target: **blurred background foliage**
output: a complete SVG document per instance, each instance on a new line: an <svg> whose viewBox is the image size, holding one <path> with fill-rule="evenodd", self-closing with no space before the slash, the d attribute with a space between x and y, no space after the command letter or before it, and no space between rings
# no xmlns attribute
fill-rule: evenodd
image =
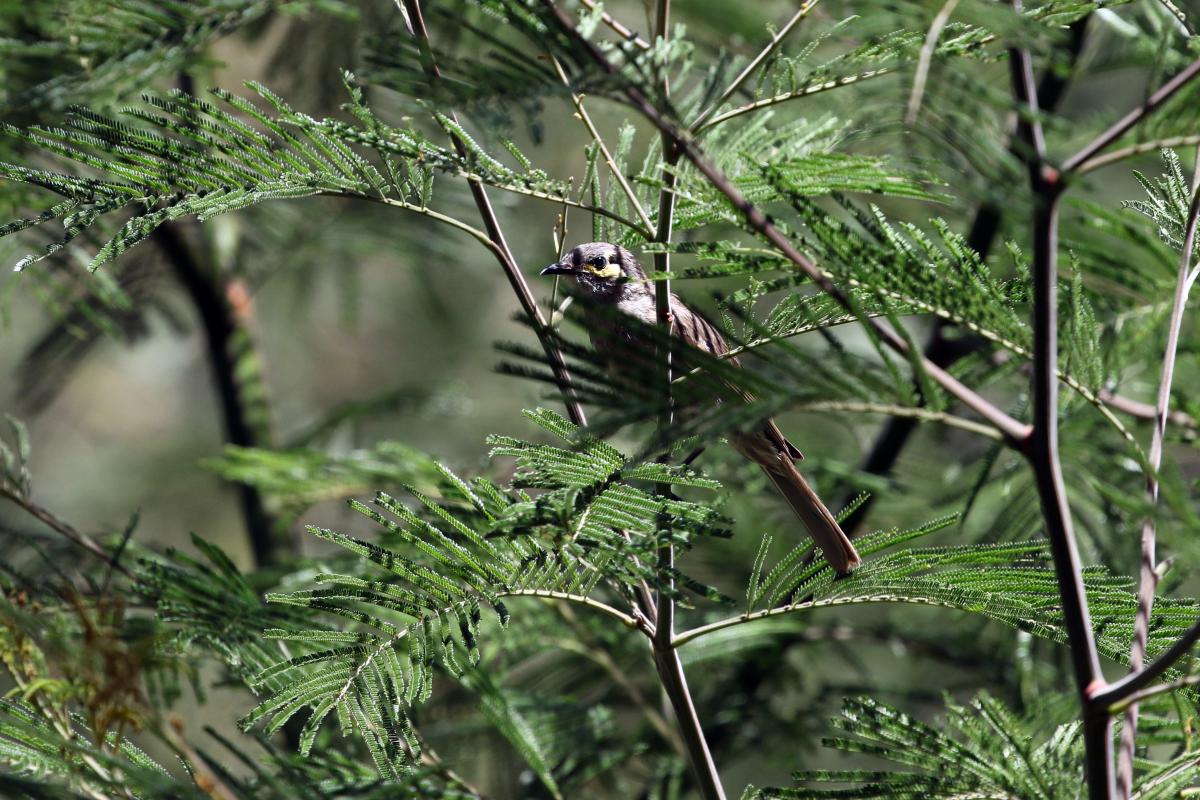
<svg viewBox="0 0 1200 800"><path fill-rule="evenodd" d="M438 462L460 475L509 482L511 462L487 458L487 436L538 437L519 411L559 402L545 385L511 375L514 356L497 343L537 346L493 257L468 237L383 205L322 196L258 205L205 223L174 222L171 237L136 248L92 276L84 269L103 241L90 232L22 273L0 272L0 407L27 426L35 501L86 532L144 555L173 547L226 576L240 632L283 624L258 608L262 590L297 588L338 558L305 524L363 535L374 527L343 501L408 484L433 493L445 486ZM845 697L864 693L923 719L944 717L947 698L987 713L992 699L972 700L982 687L1027 717L1031 736L1072 718L1061 647L1023 632L937 607L867 605L781 618L706 639L682 651L727 786L788 785L792 772L858 766L862 759L819 747ZM378 1L223 0L193 5L39 1L0 7L0 115L12 125L53 124L75 103L103 113L121 108L145 89L203 91L259 81L308 116L346 118L342 68L359 75L374 112L393 122L424 113L400 91L428 92L394 4ZM964 235L991 208L999 231L986 261L1000 280L1022 276L1029 195L1007 139L1012 107L1002 50L970 46L973 29L1021 30L1006 5L958 2L921 91L914 92L915 52L942 4L902 0L818 4L783 50L800 78L850 74L888 48L908 56L886 74L774 107L768 126L789 140L763 143L762 158L789 147L876 157L920 177L869 197L895 225L942 217L946 230ZM420 731L446 762L494 798L554 796L558 780L581 796L668 797L685 782L641 641L568 606L529 604L501 646L485 643L484 661L505 666L504 677L466 671L442 685L420 714ZM788 409L805 391L803 374L773 372L770 363L756 365L780 388L778 423L805 451L804 471L835 508L868 491L873 500L861 530L912 529L945 514L964 516L928 539L935 544L1026 541L1040 531L1036 497L1021 459L967 430L920 424L888 476L861 469L887 422L880 415ZM1070 342L1082 382L1137 403L1152 402L1159 370L1152 357L1140 369L1130 352L1160 353L1162 312L1145 317L1130 311L1169 299L1177 257L1154 221L1121 203L1147 197L1132 169L1156 175L1165 169L1157 148L1088 173L1064 208L1064 257L1077 311L1103 320L1099 341ZM1184 23L1160 2L1060 4L1064 24L1090 13L1085 34L1047 23L1029 31L1040 66L1065 84L1045 121L1054 156L1069 153L1195 56L1195 0L1178 3ZM492 18L469 3L430 3L429 20L448 72L464 79L434 103L454 103L490 152L506 137L551 176L583 185L589 136L564 93L523 94L520 84L490 83L475 57ZM1117 575L1135 575L1142 480L1134 452L1070 392L1062 437L1088 563L1104 563ZM720 447L707 450L699 465L725 484L718 506L735 533L688 552L685 571L706 586L740 597L764 532L791 547L793 522L753 468ZM179 687L178 665L147 651L137 661L199 741L204 724L233 743L228 750L205 737L231 782L253 779L255 763L236 764L238 751L302 777L315 767L280 744L245 744L233 723L256 703L213 663L200 663ZM246 337L237 367L251 400L244 447L229 447L195 293L171 256L180 246L227 277L222 294ZM792 3L677 0L672 12L704 66L751 56L794 8ZM1163 586L1181 597L1194 591L1193 422L1171 427L1160 538L1178 561ZM687 242L723 238L681 227L676 290L718 318L790 289L778 275L721 277L722 257L692 257ZM14 504L0 504L5 558L18 573L74 583L77 555ZM503 227L527 278L555 259L558 204L492 191ZM302 558L300 572L254 571L257 565L239 484L251 486L277 525L280 551ZM1006 370L985 348L958 362L958 375L985 380L998 403L1020 417L1026 405L1017 362ZM837 364L841 353L871 353L871 343L853 326L838 326L794 338L796 363ZM656 136L624 108L597 98L588 108L607 141L628 137L633 166L655 148ZM336 774L363 795L379 790L328 731L319 750L326 789ZM1195 135L1199 96L1193 90L1137 135L1144 139ZM1194 419L1200 411L1194 331L1184 329L1175 407ZM42 207L25 184L2 181L0 207L6 221ZM462 181L438 183L439 206L473 222L476 213ZM6 264L50 242L33 234L0 239ZM648 7L616 1L604 8L645 35ZM0 161L41 166L17 138L0 142ZM915 341L934 335L941 323L902 308ZM572 210L566 241L592 240L593 219ZM117 706L135 717L154 699L132 690ZM787 89L788 61L779 60L776 86L747 87L763 97ZM645 432L635 427L614 437L627 452L636 452ZM534 718L532 744L499 720ZM731 163L753 143L714 141ZM1124 414L1120 422L1145 443L1149 424ZM192 533L228 554L231 565L193 544ZM169 738L146 743L153 754L184 747ZM163 567L160 591L187 581ZM947 329L945 347L961 346L967 334ZM653 194L655 173L647 169L638 187ZM531 71L549 69L537 54L527 54ZM1195 143L1179 148L1190 171ZM828 195L818 181L802 193ZM1067 784L1045 795L1073 796Z"/></svg>

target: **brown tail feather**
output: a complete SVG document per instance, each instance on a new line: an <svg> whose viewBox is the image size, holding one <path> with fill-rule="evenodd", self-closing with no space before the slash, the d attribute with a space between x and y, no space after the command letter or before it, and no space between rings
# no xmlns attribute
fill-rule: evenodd
<svg viewBox="0 0 1200 800"><path fill-rule="evenodd" d="M782 460L774 460L770 468L763 466L764 471L798 517L822 551L829 564L839 573L848 573L861 563L861 559L849 539L840 527L832 514L794 466Z"/></svg>

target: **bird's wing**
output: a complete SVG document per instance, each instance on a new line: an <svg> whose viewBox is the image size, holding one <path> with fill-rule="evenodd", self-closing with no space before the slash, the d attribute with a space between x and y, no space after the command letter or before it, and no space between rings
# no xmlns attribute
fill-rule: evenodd
<svg viewBox="0 0 1200 800"><path fill-rule="evenodd" d="M719 330L700 314L691 309L673 294L671 303L672 315L672 333L703 352L716 356L723 356L731 351ZM772 419L766 419L760 433L766 437L774 448L792 460L804 459L802 452L785 437ZM726 384L734 392L748 403L753 401L753 396L741 388ZM730 356L727 361L735 365L741 366L736 357Z"/></svg>

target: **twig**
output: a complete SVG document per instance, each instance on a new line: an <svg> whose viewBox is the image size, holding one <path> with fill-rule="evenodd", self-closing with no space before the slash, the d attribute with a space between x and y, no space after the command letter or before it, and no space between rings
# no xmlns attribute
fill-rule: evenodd
<svg viewBox="0 0 1200 800"><path fill-rule="evenodd" d="M650 49L650 43L640 37L632 30L617 20L607 12L601 11L600 17L603 22L624 39L633 43L642 49ZM590 11L595 11L596 5L593 0L580 0L580 3Z"/></svg>
<svg viewBox="0 0 1200 800"><path fill-rule="evenodd" d="M695 627L676 635L673 640L675 646L680 647L717 631L749 623L811 609L847 605L862 605L880 603L900 603L948 608L958 608L944 599L919 597L896 597L885 595L863 597L838 597L794 603L742 614Z"/></svg>
<svg viewBox="0 0 1200 800"><path fill-rule="evenodd" d="M994 427L958 417L947 412L936 411L923 407L902 406L893 404L850 401L819 401L786 406L787 410L793 412L842 412L872 414L878 414L911 420L915 422L933 422L973 433L980 436L1002 442L1004 438L1002 433Z"/></svg>
<svg viewBox="0 0 1200 800"><path fill-rule="evenodd" d="M493 245L491 249L507 278L523 310L531 321L559 387L568 416L575 425L586 426L586 417L577 397L563 354L554 341L553 335L507 244L483 184L478 180L468 179L469 187L489 238ZM440 79L441 75L434 58L430 39L423 18L419 0L396 0L407 13L407 19L419 48L424 68L433 80ZM460 157L466 158L468 150L458 135L450 134L453 144ZM457 124L457 118L452 109L446 115Z"/></svg>
<svg viewBox="0 0 1200 800"><path fill-rule="evenodd" d="M584 106L582 95L572 92L571 95L577 114L598 147L610 172L644 226L649 231L654 229L654 224L644 209L632 187L618 166ZM570 87L570 80L558 59L550 56L552 63L564 85Z"/></svg>
<svg viewBox="0 0 1200 800"><path fill-rule="evenodd" d="M1139 671L1092 692L1090 698L1095 706L1106 710L1131 697L1137 692L1149 686L1195 646L1200 639L1200 621L1198 621L1181 636L1174 644L1155 659L1150 665Z"/></svg>
<svg viewBox="0 0 1200 800"><path fill-rule="evenodd" d="M1117 140L1142 120L1168 100L1178 91L1200 73L1200 59L1197 59L1147 98L1143 104L1125 115L1072 156L1062 162L1061 167L1062 172L1073 172Z"/></svg>
<svg viewBox="0 0 1200 800"><path fill-rule="evenodd" d="M469 235L486 248L495 254L497 250L497 245L486 233L451 216L443 214L427 207L408 202L402 199L383 197L373 198L374 202L399 208L425 216L432 220L449 226Z"/></svg>
<svg viewBox="0 0 1200 800"><path fill-rule="evenodd" d="M1151 404L1139 401L1101 389L1097 395L1100 400L1115 410L1138 419L1153 420L1157 417L1156 407ZM1195 429L1198 425L1197 421L1189 414L1181 410L1169 411L1166 417L1167 422L1175 426L1188 429Z"/></svg>
<svg viewBox="0 0 1200 800"><path fill-rule="evenodd" d="M1200 135L1181 136L1156 139L1117 149L1105 154L1096 156L1080 164L1075 170L1075 174L1083 174L1134 156L1167 148L1190 146L1200 144Z"/></svg>
<svg viewBox="0 0 1200 800"><path fill-rule="evenodd" d="M731 98L760 66L775 52L792 30L817 4L821 0L805 0L800 7L779 30L771 40L742 70L715 101L696 118L689 126L694 130L701 129L706 121L726 102Z"/></svg>
<svg viewBox="0 0 1200 800"><path fill-rule="evenodd" d="M1052 554L1084 724L1085 772L1090 800L1107 800L1113 794L1111 719L1106 709L1097 714L1089 695L1104 682L1094 638L1083 575L1058 453L1058 383L1055 376L1057 357L1057 202L1062 190L1058 176L1045 162L1046 147L1039 119L1038 99L1028 50L1013 47L1009 56L1013 87L1019 104L1017 138L1025 144L1024 156L1034 197L1032 282L1034 355L1032 383L1033 405L1033 428L1028 455L1033 470ZM1013 0L1013 9L1020 14L1021 0Z"/></svg>
<svg viewBox="0 0 1200 800"><path fill-rule="evenodd" d="M79 547L91 553L117 571L130 578L134 577L131 571L114 558L114 554L109 552L92 538L81 532L46 508L35 503L28 498L0 484L0 496L10 501L55 532L65 537Z"/></svg>
<svg viewBox="0 0 1200 800"><path fill-rule="evenodd" d="M1177 19L1185 34L1190 37L1196 35L1196 31L1184 11L1180 8L1171 0L1159 0L1160 3Z"/></svg>
<svg viewBox="0 0 1200 800"><path fill-rule="evenodd" d="M694 132L698 135L702 132L736 117L794 99L808 96L877 77L891 74L896 70L889 68L880 68L853 75L828 80L796 90L782 93L748 103L712 117L701 125L693 126Z"/></svg>
<svg viewBox="0 0 1200 800"><path fill-rule="evenodd" d="M927 33L920 52L916 69L914 74L913 85L906 111L905 121L906 125L913 125L917 119L933 57L936 50L937 41L948 22L959 0L947 0L935 16Z"/></svg>
<svg viewBox="0 0 1200 800"><path fill-rule="evenodd" d="M601 612L619 621L627 627L649 635L653 632L647 627L644 620L640 620L605 603L586 596L557 591L532 589L512 589L501 592L498 596L507 597L532 597L567 601L588 607Z"/></svg>
<svg viewBox="0 0 1200 800"><path fill-rule="evenodd" d="M616 213L604 207L574 200L564 195L550 193L515 184L489 183L501 191L524 196L577 209L608 218L635 231L648 240L653 234L652 229L647 229L638 222ZM488 180L484 177L468 170L455 168L447 173L471 182L487 184Z"/></svg>
<svg viewBox="0 0 1200 800"><path fill-rule="evenodd" d="M1157 570L1155 509L1159 496L1159 471L1162 460L1167 420L1181 328L1191 284L1192 255L1200 213L1200 153L1193 171L1191 191L1192 196L1185 224L1185 232L1171 311L1155 410L1146 486L1149 508L1141 529L1141 562L1138 595L1138 605L1130 654L1130 671L1136 672L1142 669L1159 575ZM1132 790L1133 760L1138 722L1138 706L1136 702L1129 705L1125 713L1117 764L1118 797L1128 798Z"/></svg>
<svg viewBox="0 0 1200 800"><path fill-rule="evenodd" d="M744 217L749 228L763 236L820 288L853 314L854 305L846 294L839 288L811 261L799 252L789 239L777 229L760 209L747 199L733 183L710 163L696 142L677 126L662 115L636 86L626 85L623 91L635 108L661 131L670 141ZM936 365L925 359L923 365L929 376L950 393L1002 432L1007 440L1020 447L1028 440L1029 426L1013 418ZM551 0L543 0L543 4L554 14L567 33L577 40L584 52L609 75L616 75L616 68L593 45L579 34ZM866 318L863 325L869 325L886 345L900 353L907 355L909 347L906 341L884 323Z"/></svg>
<svg viewBox="0 0 1200 800"><path fill-rule="evenodd" d="M1109 707L1110 713L1116 714L1136 705L1147 699L1183 688L1200 685L1200 676L1189 676L1174 681L1153 686L1132 693L1122 700Z"/></svg>

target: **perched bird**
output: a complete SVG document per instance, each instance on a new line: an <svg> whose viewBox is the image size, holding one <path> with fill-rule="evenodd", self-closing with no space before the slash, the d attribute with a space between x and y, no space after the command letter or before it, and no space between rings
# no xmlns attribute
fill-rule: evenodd
<svg viewBox="0 0 1200 800"><path fill-rule="evenodd" d="M751 432L738 432L730 435L730 442L739 453L760 466L820 547L831 566L840 573L847 573L861 562L857 552L830 512L797 469L794 462L803 457L799 450L785 438L773 420L767 419ZM567 275L577 282L581 294L595 305L608 306L648 324L656 323L655 289L633 254L623 247L603 242L593 242L576 246L558 262L545 268L540 275ZM585 319L593 346L608 362L610 370L620 375L632 352L645 352L645 342L639 342L635 328L623 328L608 315L593 314ZM671 334L700 350L716 356L728 354L729 348L720 332L673 294L670 299ZM727 395L751 400L744 391L731 388Z"/></svg>

